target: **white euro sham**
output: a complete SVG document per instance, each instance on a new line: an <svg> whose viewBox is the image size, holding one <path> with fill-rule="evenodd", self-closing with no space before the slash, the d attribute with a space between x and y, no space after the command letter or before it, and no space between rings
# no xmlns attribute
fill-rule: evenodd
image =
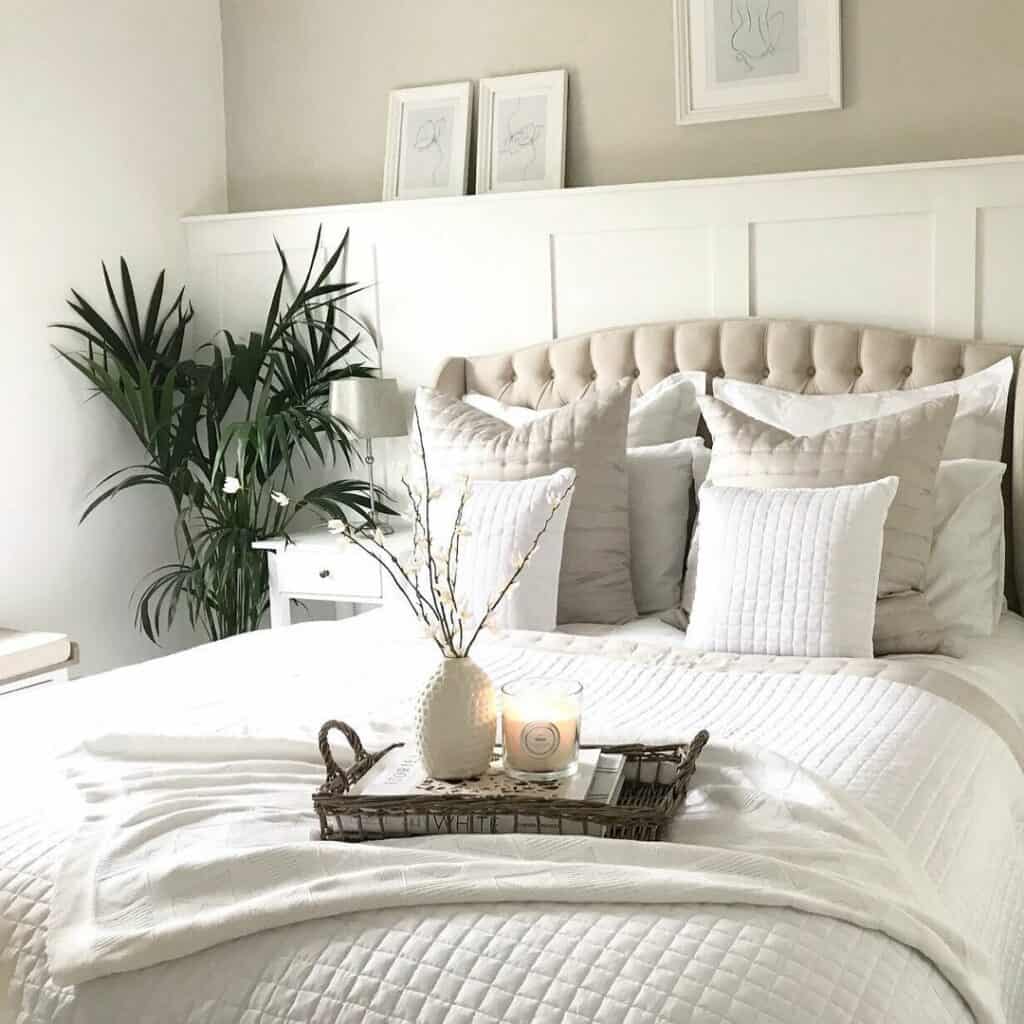
<svg viewBox="0 0 1024 1024"><path fill-rule="evenodd" d="M626 459L630 496L629 508L632 576L635 601L640 614L661 612L678 605L681 599L690 509L690 498L694 477L694 465L706 452L702 438L694 437L659 445L627 449Z"/></svg>
<svg viewBox="0 0 1024 1024"><path fill-rule="evenodd" d="M924 595L939 622L947 631L964 636L989 637L996 629L1004 607L1005 559L1005 514L1001 482L1007 467L1001 462L977 460L950 460L940 464L936 487L935 533L926 573Z"/></svg>
<svg viewBox="0 0 1024 1024"><path fill-rule="evenodd" d="M959 379L914 389L827 395L805 395L732 379L720 378L713 382L714 395L745 414L795 435L814 435L838 426L874 419L907 410L929 401L955 395L958 399L957 411L943 451L943 460L967 459L1000 460L1002 452L1009 394L1014 368L1012 357L1006 357L983 370Z"/></svg>

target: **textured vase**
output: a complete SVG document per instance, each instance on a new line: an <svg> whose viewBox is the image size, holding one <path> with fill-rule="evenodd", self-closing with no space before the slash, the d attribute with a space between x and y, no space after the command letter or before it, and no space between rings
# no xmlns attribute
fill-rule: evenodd
<svg viewBox="0 0 1024 1024"><path fill-rule="evenodd" d="M495 690L489 677L471 658L444 658L429 676L417 702L415 725L415 738L419 757L429 777L451 780L479 776L486 771L491 759L495 740L496 722Z"/></svg>

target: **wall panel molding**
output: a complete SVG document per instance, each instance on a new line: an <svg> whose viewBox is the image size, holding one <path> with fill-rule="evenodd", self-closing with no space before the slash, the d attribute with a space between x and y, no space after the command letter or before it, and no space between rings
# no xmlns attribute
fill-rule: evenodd
<svg viewBox="0 0 1024 1024"><path fill-rule="evenodd" d="M876 168L342 206L186 219L191 288L202 332L213 333L222 303L238 320L252 297L252 327L259 327L266 297L255 252L272 253L275 234L286 249L307 252L319 224L329 246L351 229L351 274L377 283L359 299L359 310L381 337L385 368L407 388L430 381L434 366L446 355L500 351L579 330L662 317L770 315L848 319L964 337L992 335L992 340L1024 342L1024 292L1017 281L1024 258L1024 156ZM232 296L223 296L224 265L233 253L250 253L248 269L240 260L229 274Z"/></svg>

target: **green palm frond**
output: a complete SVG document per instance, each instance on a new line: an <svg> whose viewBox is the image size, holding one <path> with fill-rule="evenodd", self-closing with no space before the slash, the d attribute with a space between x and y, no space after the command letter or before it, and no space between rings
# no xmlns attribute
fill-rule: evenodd
<svg viewBox="0 0 1024 1024"><path fill-rule="evenodd" d="M138 487L160 486L169 492L175 511L175 534L180 560L160 567L146 577L136 595L136 624L155 643L183 611L192 626L214 639L257 628L268 607L266 560L252 542L287 530L297 512L308 508L335 518L369 519L369 485L358 479L338 480L315 488L281 507L270 494L294 484L296 466L352 465L359 457L347 428L328 414L330 384L341 377L373 375L368 358L374 347L372 334L343 304L367 286L335 278L348 242L348 232L317 268L324 240L318 229L311 259L300 282L295 286L284 251L275 240L280 266L261 329L243 339L226 330L190 355L184 350L194 312L182 289L165 301L166 275L162 270L142 302L126 261L121 258L117 279L102 265L103 284L110 310L106 316L74 289L68 302L76 321L54 324L84 342L84 347L59 353L129 424L144 451L143 462L115 470L97 484L84 509L82 520L119 494ZM243 482L237 494L224 493L228 474ZM374 498L381 511L390 511L387 495L378 488Z"/></svg>

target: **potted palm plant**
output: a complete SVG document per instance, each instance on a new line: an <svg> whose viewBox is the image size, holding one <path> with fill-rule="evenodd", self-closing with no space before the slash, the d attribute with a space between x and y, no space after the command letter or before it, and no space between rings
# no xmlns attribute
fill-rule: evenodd
<svg viewBox="0 0 1024 1024"><path fill-rule="evenodd" d="M287 260L279 245L280 270L262 327L243 340L227 331L189 355L185 338L194 314L183 288L164 306L165 273L161 272L147 300L140 306L127 263L120 261L120 299L104 264L103 275L112 314L107 319L74 289L68 303L77 321L55 325L82 338L85 349L59 352L128 423L142 446L139 463L116 469L99 483L81 519L129 488L151 485L165 490L174 507L177 560L154 569L137 592L136 623L156 643L184 609L192 626L213 640L257 628L269 607L266 559L251 546L257 540L286 533L304 508L347 522L369 521L370 487L360 479L344 478L297 493L296 467L343 463L348 468L358 456L346 427L329 414L330 382L346 377L374 375L375 369L364 361L360 345L370 332L343 308L344 301L365 286L333 279L348 241L348 233L315 275L314 262L322 241L318 230L309 267L291 299L285 297L292 282ZM375 498L389 512L382 491Z"/></svg>

